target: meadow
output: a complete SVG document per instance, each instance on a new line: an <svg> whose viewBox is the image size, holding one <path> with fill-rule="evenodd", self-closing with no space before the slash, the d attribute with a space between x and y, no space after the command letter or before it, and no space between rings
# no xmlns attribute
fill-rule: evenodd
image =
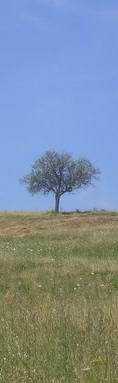
<svg viewBox="0 0 118 383"><path fill-rule="evenodd" d="M113 213L75 214L62 214L57 215L49 213L45 214L35 213L7 213L0 213L0 383L113 383L118 382L118 214Z"/></svg>

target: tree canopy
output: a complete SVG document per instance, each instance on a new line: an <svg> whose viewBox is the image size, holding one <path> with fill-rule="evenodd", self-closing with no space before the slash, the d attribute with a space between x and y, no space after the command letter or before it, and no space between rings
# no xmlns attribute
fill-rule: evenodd
<svg viewBox="0 0 118 383"><path fill-rule="evenodd" d="M58 212L59 210L59 204L61 196L66 193L70 193L79 189L86 188L94 182L97 178L100 172L98 168L97 170L89 160L80 158L76 160L68 153L59 153L55 151L46 151L44 155L39 158L33 165L30 173L22 178L21 182L25 183L28 190L32 195L38 193L42 193L45 195L51 193L53 193L55 197L55 211Z"/></svg>

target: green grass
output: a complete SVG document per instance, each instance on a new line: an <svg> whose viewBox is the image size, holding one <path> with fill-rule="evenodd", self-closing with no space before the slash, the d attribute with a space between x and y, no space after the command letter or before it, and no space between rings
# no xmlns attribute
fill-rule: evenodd
<svg viewBox="0 0 118 383"><path fill-rule="evenodd" d="M0 213L0 220L0 383L105 383L113 383L118 382L118 215L113 213L90 214L61 214L57 216L53 214L24 214L18 213L10 214Z"/></svg>

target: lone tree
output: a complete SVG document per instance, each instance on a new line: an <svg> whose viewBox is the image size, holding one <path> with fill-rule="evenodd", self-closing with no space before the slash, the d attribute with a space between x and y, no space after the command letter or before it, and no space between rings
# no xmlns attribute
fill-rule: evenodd
<svg viewBox="0 0 118 383"><path fill-rule="evenodd" d="M55 196L55 212L59 212L59 208L60 198L66 193L70 193L79 189L85 188L92 184L93 180L97 179L97 175L99 174L99 170L94 167L90 161L85 159L81 159L75 160L70 154L66 153L58 153L55 151L47 151L44 155L37 160L32 167L31 173L22 178L21 182L26 184L28 191L33 195L37 193L41 193L41 192L45 195L51 193Z"/></svg>

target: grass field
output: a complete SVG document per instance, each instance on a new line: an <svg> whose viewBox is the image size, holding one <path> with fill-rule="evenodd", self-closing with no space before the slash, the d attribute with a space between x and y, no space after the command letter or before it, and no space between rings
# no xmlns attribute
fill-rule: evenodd
<svg viewBox="0 0 118 383"><path fill-rule="evenodd" d="M0 213L0 220L0 383L106 383L113 383L118 382L118 214L113 213L89 214L62 214L58 216L54 214L22 213Z"/></svg>

